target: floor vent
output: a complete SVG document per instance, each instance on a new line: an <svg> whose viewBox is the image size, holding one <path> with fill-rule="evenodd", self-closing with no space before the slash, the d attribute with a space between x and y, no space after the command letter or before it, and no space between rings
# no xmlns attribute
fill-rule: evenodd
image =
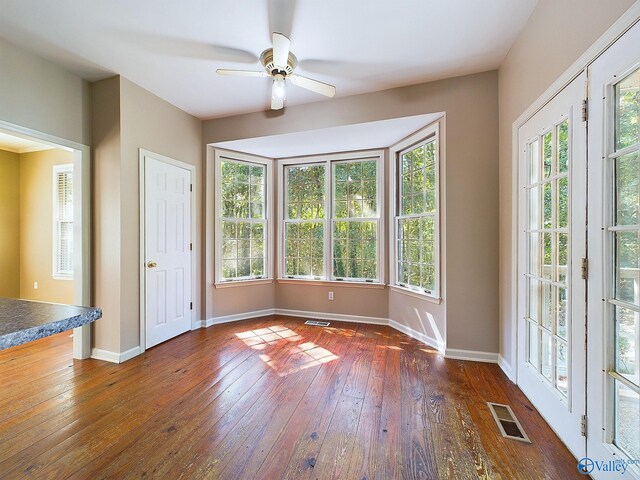
<svg viewBox="0 0 640 480"><path fill-rule="evenodd" d="M330 325L330 322L322 321L311 320L307 320L305 323L306 325L319 326L326 327Z"/></svg>
<svg viewBox="0 0 640 480"><path fill-rule="evenodd" d="M506 405L489 402L487 403L503 437L529 443L531 442L524 431L520 423L513 412L510 406Z"/></svg>

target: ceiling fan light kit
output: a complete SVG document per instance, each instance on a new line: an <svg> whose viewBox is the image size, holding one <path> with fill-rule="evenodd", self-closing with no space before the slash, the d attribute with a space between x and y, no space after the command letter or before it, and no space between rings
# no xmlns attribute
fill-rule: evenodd
<svg viewBox="0 0 640 480"><path fill-rule="evenodd" d="M297 58L290 50L290 40L285 36L276 32L272 37L273 47L263 51L260 57L260 61L265 71L253 71L222 69L217 69L218 75L254 77L273 77L273 82L271 100L271 109L276 110L283 108L286 95L285 80L288 78L295 85L329 97L334 97L336 90L334 86L293 73L298 64Z"/></svg>

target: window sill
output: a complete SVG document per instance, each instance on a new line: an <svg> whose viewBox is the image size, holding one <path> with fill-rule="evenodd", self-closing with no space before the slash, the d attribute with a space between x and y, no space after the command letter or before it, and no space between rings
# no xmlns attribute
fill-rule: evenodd
<svg viewBox="0 0 640 480"><path fill-rule="evenodd" d="M234 281L222 282L218 282L214 284L215 289L221 288L225 288L247 286L266 284L272 284L274 279L266 278L265 279L245 280Z"/></svg>
<svg viewBox="0 0 640 480"><path fill-rule="evenodd" d="M281 278L277 279L277 283L282 284L302 285L323 286L341 286L353 288L360 288L383 289L387 286L381 283L365 282L353 282L329 280L317 280L295 279Z"/></svg>
<svg viewBox="0 0 640 480"><path fill-rule="evenodd" d="M442 298L436 297L431 296L425 293L420 293L415 291L408 288L402 287L395 285L390 285L389 287L391 291L416 298L433 303L438 305L442 303Z"/></svg>
<svg viewBox="0 0 640 480"><path fill-rule="evenodd" d="M55 274L51 277L55 280L60 280L73 281L73 276L71 275L57 275Z"/></svg>

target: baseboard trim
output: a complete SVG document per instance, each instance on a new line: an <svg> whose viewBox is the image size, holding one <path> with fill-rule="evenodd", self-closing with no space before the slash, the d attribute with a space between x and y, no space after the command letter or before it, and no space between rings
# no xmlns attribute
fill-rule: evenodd
<svg viewBox="0 0 640 480"><path fill-rule="evenodd" d="M510 380L515 383L516 382L515 373L511 365L505 360L503 356L499 354L498 357L498 364L505 374L509 379Z"/></svg>
<svg viewBox="0 0 640 480"><path fill-rule="evenodd" d="M281 315L333 321L339 321L377 325L386 325L437 350L447 358L461 360L484 362L498 364L500 357L498 353L453 349L446 349L443 343L428 335L406 326L395 320L381 317L374 317L299 310L274 308L215 317L200 321L201 327L205 328L215 325L271 315ZM510 370L503 369L511 380ZM507 362L502 362L508 367Z"/></svg>
<svg viewBox="0 0 640 480"><path fill-rule="evenodd" d="M91 353L91 358L95 359L119 364L125 362L130 359L140 354L141 354L141 348L137 346L133 348L121 353L109 351L101 349L96 348L92 348Z"/></svg>
<svg viewBox="0 0 640 480"><path fill-rule="evenodd" d="M202 321L202 328L206 328L214 325L238 321L270 315L274 315L276 313L276 309L263 309L265 310L254 311L228 315L209 318Z"/></svg>
<svg viewBox="0 0 640 480"><path fill-rule="evenodd" d="M447 348L445 351L445 358L451 359L471 361L491 363L498 363L498 359L499 355L498 353L478 351L455 349Z"/></svg>
<svg viewBox="0 0 640 480"><path fill-rule="evenodd" d="M285 309L275 309L275 314L288 316L305 317L315 319L339 321L343 321L347 322L380 325L389 325L388 318L353 315L306 311Z"/></svg>
<svg viewBox="0 0 640 480"><path fill-rule="evenodd" d="M443 343L439 342L432 337L426 334L413 329L396 321L392 319L389 319L389 326L400 332L405 334L410 337L415 339L437 350L441 353L444 353L445 347Z"/></svg>

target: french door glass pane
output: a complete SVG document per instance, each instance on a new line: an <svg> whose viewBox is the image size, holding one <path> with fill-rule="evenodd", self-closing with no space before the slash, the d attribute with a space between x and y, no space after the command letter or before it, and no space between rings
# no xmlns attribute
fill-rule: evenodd
<svg viewBox="0 0 640 480"><path fill-rule="evenodd" d="M616 412L615 419L615 444L629 455L630 458L635 459L640 458L640 395L616 380L615 383L615 408Z"/></svg>
<svg viewBox="0 0 640 480"><path fill-rule="evenodd" d="M564 396L567 396L568 390L568 375L567 370L568 348L567 343L559 340L557 340L555 345L557 350L555 351L556 359L555 365L556 371L555 375L556 387Z"/></svg>
<svg viewBox="0 0 640 480"><path fill-rule="evenodd" d="M529 362L537 371L539 367L539 352L540 348L539 329L537 323L529 322Z"/></svg>
<svg viewBox="0 0 640 480"><path fill-rule="evenodd" d="M556 135L557 133L557 169L558 173L564 173L568 172L569 162L569 124L568 119L557 126Z"/></svg>
<svg viewBox="0 0 640 480"><path fill-rule="evenodd" d="M552 368L553 346L553 340L551 335L549 335L543 328L542 332L541 353L541 372L545 378L551 381L552 379Z"/></svg>
<svg viewBox="0 0 640 480"><path fill-rule="evenodd" d="M615 266L616 268L616 274L615 297L619 300L636 305L638 304L639 286L638 280L640 256L640 245L639 238L640 232L630 231L624 231L622 232L615 232L616 258Z"/></svg>
<svg viewBox="0 0 640 480"><path fill-rule="evenodd" d="M638 359L639 355L638 346L638 338L640 326L638 318L639 314L632 310L617 306L615 307L616 329L616 372L627 378L635 384L640 384L639 379L639 370Z"/></svg>
<svg viewBox="0 0 640 480"><path fill-rule="evenodd" d="M638 118L640 118L640 68L617 84L615 88L615 137L616 151L639 142L639 125Z"/></svg>
<svg viewBox="0 0 640 480"><path fill-rule="evenodd" d="M553 287L550 283L544 282L542 285L542 326L551 332L553 330L554 320Z"/></svg>
<svg viewBox="0 0 640 480"><path fill-rule="evenodd" d="M639 213L640 205L639 197L640 193L640 184L639 180L640 172L640 159L638 151L616 158L615 172L616 178L616 201L617 225L636 225L640 222L640 217Z"/></svg>
<svg viewBox="0 0 640 480"><path fill-rule="evenodd" d="M562 287L554 287L556 294L556 300L557 304L556 309L556 334L561 338L567 340L567 310L568 306L567 301L567 289Z"/></svg>

